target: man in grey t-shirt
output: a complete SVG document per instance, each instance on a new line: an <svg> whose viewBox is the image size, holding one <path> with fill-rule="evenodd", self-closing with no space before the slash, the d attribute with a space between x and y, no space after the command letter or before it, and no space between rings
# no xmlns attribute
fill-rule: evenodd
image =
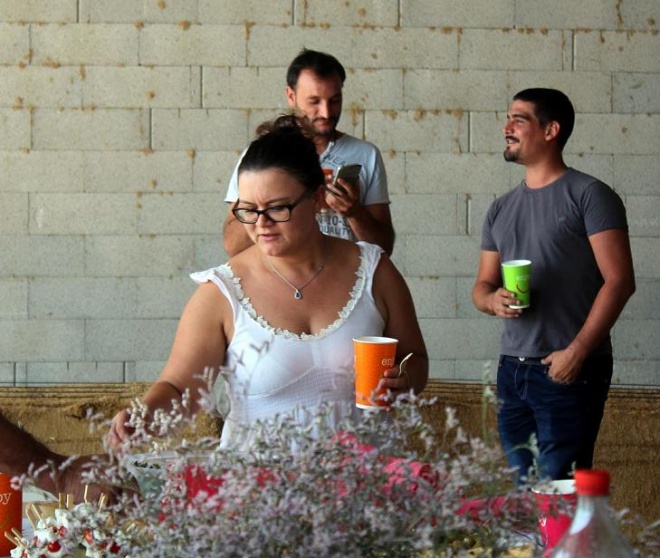
<svg viewBox="0 0 660 558"><path fill-rule="evenodd" d="M504 159L525 166L525 181L492 203L484 223L479 268L472 295L475 306L481 311L504 319L498 374L498 426L500 439L510 465L517 468L521 479L533 471L543 478L567 478L573 468L587 468L592 466L594 448L612 375L612 353L610 331L635 288L635 283L625 209L620 198L611 188L595 178L565 166L562 153L574 125L574 111L569 98L558 90L537 88L516 93L504 128L506 144ZM502 287L501 262L514 259L532 260L531 307L521 310L515 294ZM538 446L538 462L534 462L533 453L526 447L534 435Z"/></svg>
<svg viewBox="0 0 660 558"><path fill-rule="evenodd" d="M319 207L318 219L321 230L326 234L352 240L363 240L378 245L391 255L395 236L389 206L389 198L386 173L381 153L375 145L341 132L337 128L342 108L342 91L346 73L344 68L336 58L328 54L304 48L294 59L288 68L286 93L288 105L297 114L305 118L313 130L315 143L322 167L335 170L340 165L356 163L362 166L358 183L354 184L341 180L338 186L326 191L324 207ZM237 165L232 175L225 200L229 205L224 227L224 247L227 254L232 257L252 244L245 229L245 225L235 219L232 210L239 199Z"/></svg>

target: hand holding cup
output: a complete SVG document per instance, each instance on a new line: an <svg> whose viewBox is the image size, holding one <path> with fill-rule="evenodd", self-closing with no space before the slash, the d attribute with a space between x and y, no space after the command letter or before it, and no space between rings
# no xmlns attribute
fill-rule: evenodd
<svg viewBox="0 0 660 558"><path fill-rule="evenodd" d="M395 365L397 340L392 338L374 336L354 337L355 376L356 382L356 396L355 403L358 408L385 408L389 404L385 397L388 389L386 384L392 378L398 378L399 370Z"/></svg>
<svg viewBox="0 0 660 558"><path fill-rule="evenodd" d="M517 300L517 304L510 304L508 308L515 309L521 309L528 308L531 304L531 272L532 262L529 260L510 260L501 263L504 288L509 291L515 294Z"/></svg>

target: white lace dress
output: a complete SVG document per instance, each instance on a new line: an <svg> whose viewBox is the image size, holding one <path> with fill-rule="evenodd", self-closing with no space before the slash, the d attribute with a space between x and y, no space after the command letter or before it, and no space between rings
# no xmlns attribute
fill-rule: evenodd
<svg viewBox="0 0 660 558"><path fill-rule="evenodd" d="M235 329L221 373L214 387L218 410L225 420L220 445L246 451L252 443L249 428L257 421L266 421L281 415L290 415L301 425L311 425L311 420L322 406L331 427L356 415L354 388L353 337L368 335L383 335L384 321L375 304L372 294L372 278L383 251L375 245L359 242L360 264L356 272L356 279L347 302L335 321L316 335L298 334L272 327L254 311L249 299L242 291L239 279L228 264L190 275L199 284L210 281L215 283L233 307Z"/></svg>

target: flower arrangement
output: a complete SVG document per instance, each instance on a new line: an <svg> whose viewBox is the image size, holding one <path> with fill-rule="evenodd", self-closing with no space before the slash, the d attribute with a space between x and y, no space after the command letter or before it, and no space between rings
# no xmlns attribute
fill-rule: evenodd
<svg viewBox="0 0 660 558"><path fill-rule="evenodd" d="M452 409L447 409L443 432L437 432L423 420L422 408L436 403L411 396L398 399L384 420L383 412L365 412L360 423L346 423L341 432L325 430L323 412L315 418L313 437L310 428L301 428L287 418L255 426L255 448L247 454L217 449L217 439L187 440L172 434L189 421L187 397L169 413L159 413L151 424L146 422L146 411L136 400L132 413L136 444L132 452L112 456L111 464L100 460L85 480L120 489L115 500L101 506L89 503L67 507L50 520L43 517L32 540L19 540L13 558L41 558L77 556L136 558L187 557L373 557L532 556L535 551L537 513L528 489L515 486L497 445L466 435L457 422ZM646 531L647 542L659 540ZM143 489L136 490L135 476Z"/></svg>

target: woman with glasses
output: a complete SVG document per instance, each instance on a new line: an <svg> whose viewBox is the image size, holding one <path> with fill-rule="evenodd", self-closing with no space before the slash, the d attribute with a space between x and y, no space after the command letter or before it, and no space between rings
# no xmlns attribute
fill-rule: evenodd
<svg viewBox="0 0 660 558"><path fill-rule="evenodd" d="M247 450L251 442L250 427L258 421L267 421L283 414L302 424L309 424L320 408L333 424L356 415L352 338L367 335L398 338L397 362L412 352L405 374L399 375L398 365L386 372L381 384L394 396L414 390L417 394L425 387L428 373L428 359L411 295L403 278L381 248L364 242L356 243L321 234L315 214L325 195L324 178L312 138L301 120L289 115L260 126L238 169L239 198L234 204L233 213L255 244L220 266L190 275L199 286L183 312L168 362L159 379L143 397L150 411L169 408L188 389L194 400L206 385L201 373L209 369L217 372L214 390L219 410L224 417L221 446ZM114 447L130 437L126 410L114 417L109 440Z"/></svg>

